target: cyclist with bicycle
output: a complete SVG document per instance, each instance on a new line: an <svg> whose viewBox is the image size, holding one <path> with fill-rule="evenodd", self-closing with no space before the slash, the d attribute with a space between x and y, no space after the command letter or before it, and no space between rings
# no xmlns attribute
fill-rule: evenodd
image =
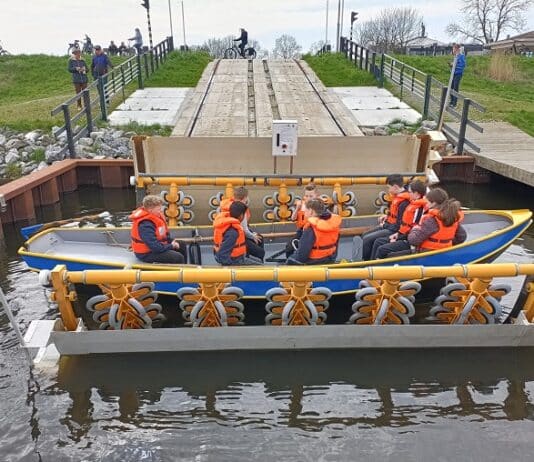
<svg viewBox="0 0 534 462"><path fill-rule="evenodd" d="M234 39L234 42L241 42L238 47L240 51L242 57L245 58L245 48L248 43L248 33L244 28L240 28L241 33L240 37L236 39Z"/></svg>

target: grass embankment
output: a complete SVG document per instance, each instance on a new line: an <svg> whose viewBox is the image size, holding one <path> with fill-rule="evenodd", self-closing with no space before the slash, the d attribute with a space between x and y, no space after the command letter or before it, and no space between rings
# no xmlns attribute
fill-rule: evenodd
<svg viewBox="0 0 534 462"><path fill-rule="evenodd" d="M54 117L50 116L51 110L75 94L70 74L67 70L68 58L43 55L0 56L0 127L5 126L21 131L28 131L39 128L49 130L55 125L63 125L63 119L61 115ZM186 87L195 86L210 58L206 53L181 53L175 52L170 55L168 59L144 84L148 87ZM137 82L132 82L125 93L126 97L137 89ZM123 101L117 96L112 103L111 110ZM112 57L112 61L117 66L126 58ZM85 56L86 63L90 67L91 57ZM159 131L157 126L154 132Z"/></svg>
<svg viewBox="0 0 534 462"><path fill-rule="evenodd" d="M317 56L305 55L302 57L310 66L324 84L325 86L330 87L355 86L376 86L377 82L372 74L363 70L357 68L341 54L328 53Z"/></svg>
<svg viewBox="0 0 534 462"><path fill-rule="evenodd" d="M497 72L493 69L490 56L468 56L466 70L461 82L460 91L486 107L486 113L479 115L478 111L472 111L473 115L480 120L492 121L496 120L509 122L533 136L534 136L534 59L514 56L505 59L493 58L493 63L497 68ZM452 60L450 56L427 57L398 55L400 60L424 72L432 75L444 83L448 82L450 71L448 63ZM507 81L500 81L490 77L496 74L501 74ZM499 72L498 66L506 66L506 72Z"/></svg>
<svg viewBox="0 0 534 462"><path fill-rule="evenodd" d="M74 95L71 75L67 70L68 58L44 55L13 55L0 57L0 126L7 126L19 131L27 131L38 128L48 130L55 125L59 125L62 120L61 116L52 118L49 112L64 101ZM115 65L121 63L125 58L113 57L112 60ZM85 62L90 66L91 58L84 55Z"/></svg>

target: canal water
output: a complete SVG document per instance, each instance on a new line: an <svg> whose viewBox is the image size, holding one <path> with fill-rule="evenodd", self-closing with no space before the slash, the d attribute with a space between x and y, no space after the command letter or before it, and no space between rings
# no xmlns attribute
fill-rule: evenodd
<svg viewBox="0 0 534 462"><path fill-rule="evenodd" d="M0 461L250 461L254 460L303 461L375 460L396 461L471 461L532 460L534 449L534 350L353 351L315 352L158 354L152 355L64 358L58 369L31 370L4 313L0 313ZM34 274L28 271L15 253L21 241L15 228L6 228L6 244L0 248L0 283L24 331L34 318L52 319L56 316ZM134 192L90 189L63 196L62 205L41 210L39 220L48 221L106 209L115 214L120 221L134 205ZM474 187L452 183L446 187L468 207L493 208L533 208L534 190L499 179L488 185ZM533 262L534 234L533 227L501 257L500 261Z"/></svg>

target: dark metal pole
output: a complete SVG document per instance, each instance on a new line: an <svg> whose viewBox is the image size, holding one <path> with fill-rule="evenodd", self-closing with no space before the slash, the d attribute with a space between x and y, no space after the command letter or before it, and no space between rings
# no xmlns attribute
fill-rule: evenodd
<svg viewBox="0 0 534 462"><path fill-rule="evenodd" d="M463 107L461 120L460 124L458 142L456 150L456 154L459 155L463 154L465 138L466 136L466 131L468 119L469 109L471 103L471 99L466 98L463 103Z"/></svg>
<svg viewBox="0 0 534 462"><path fill-rule="evenodd" d="M86 116L87 123L88 135L93 131L93 124L91 108L90 94L89 89L84 89L82 93Z"/></svg>
<svg viewBox="0 0 534 462"><path fill-rule="evenodd" d="M150 9L148 8L146 8L147 14L147 19L149 35L149 39L150 49L154 48L153 47L153 42L151 24L150 13Z"/></svg>
<svg viewBox="0 0 534 462"><path fill-rule="evenodd" d="M384 85L384 71L385 57L384 53L381 54L380 73L380 77L379 86L382 88Z"/></svg>
<svg viewBox="0 0 534 462"><path fill-rule="evenodd" d="M427 119L428 117L430 102L431 90L432 80L432 76L428 73L426 77L425 92L424 98L423 115L423 119Z"/></svg>
<svg viewBox="0 0 534 462"><path fill-rule="evenodd" d="M100 99L101 117L102 121L107 121L107 109L106 105L105 88L104 81L101 75L98 79L98 87Z"/></svg>
<svg viewBox="0 0 534 462"><path fill-rule="evenodd" d="M69 154L69 158L74 158L75 154L75 148L74 144L72 128L69 108L68 104L62 104L62 110L64 115L65 123L65 130L67 135L67 139Z"/></svg>

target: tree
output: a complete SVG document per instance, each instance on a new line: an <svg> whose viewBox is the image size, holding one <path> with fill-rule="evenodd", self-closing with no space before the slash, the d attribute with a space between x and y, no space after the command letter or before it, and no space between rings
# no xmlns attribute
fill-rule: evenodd
<svg viewBox="0 0 534 462"><path fill-rule="evenodd" d="M390 8L384 9L379 12L378 16L368 21L361 23L355 28L354 33L355 40L360 44L368 47L378 52L402 52L405 48L410 40L418 36L419 29L419 25L422 21L422 17L417 10L411 7L403 7L401 8Z"/></svg>
<svg viewBox="0 0 534 462"><path fill-rule="evenodd" d="M463 16L461 23L450 23L445 30L448 34L454 37L460 36L464 39L470 39L483 44L488 44L499 40L503 32L508 30L521 31L526 25L525 15L529 8L534 2L534 0L462 0L463 5L461 9Z"/></svg>
<svg viewBox="0 0 534 462"><path fill-rule="evenodd" d="M303 48L299 45L294 37L290 35L285 34L276 39L275 44L273 51L273 55L277 58L290 59L299 57L302 49Z"/></svg>
<svg viewBox="0 0 534 462"><path fill-rule="evenodd" d="M318 54L318 53L323 51L325 45L325 41L323 40L321 40L317 42L313 42L310 47L309 54L314 55Z"/></svg>
<svg viewBox="0 0 534 462"><path fill-rule="evenodd" d="M206 50L212 57L217 58L223 58L225 50L232 47L234 44L234 37L231 35L219 38L211 38L204 42L202 48Z"/></svg>

